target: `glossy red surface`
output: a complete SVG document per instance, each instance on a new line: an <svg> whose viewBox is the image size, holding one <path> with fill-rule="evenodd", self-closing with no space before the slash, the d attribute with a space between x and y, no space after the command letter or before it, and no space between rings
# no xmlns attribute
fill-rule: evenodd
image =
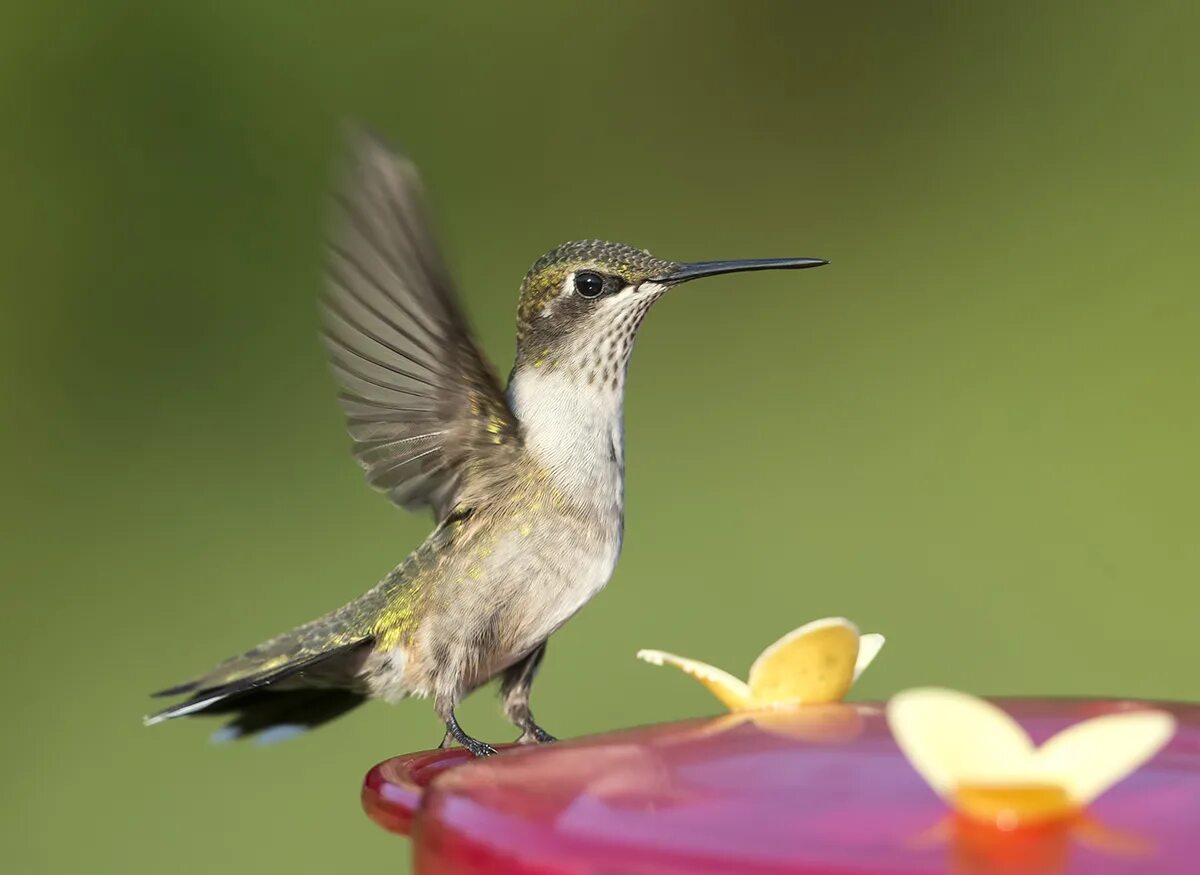
<svg viewBox="0 0 1200 875"><path fill-rule="evenodd" d="M908 765L891 738L880 707L841 705L773 714L743 715L649 727L537 748L523 748L475 762L461 749L415 754L386 761L369 772L363 788L363 807L383 827L412 835L416 871L425 875L603 873L678 875L685 873L920 875L927 873L1022 873L1042 875L1141 873L1172 875L1200 872L1200 706L1158 705L1179 717L1179 730L1169 746L1141 770L1100 798L1083 818L1042 828L1003 833L954 818ZM1000 705L1019 719L1038 741L1083 718L1140 704L1083 700L1001 700Z"/></svg>

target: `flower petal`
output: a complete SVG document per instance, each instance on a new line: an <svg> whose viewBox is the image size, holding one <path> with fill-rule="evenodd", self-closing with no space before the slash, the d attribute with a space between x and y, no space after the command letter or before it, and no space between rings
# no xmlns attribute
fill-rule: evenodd
<svg viewBox="0 0 1200 875"><path fill-rule="evenodd" d="M1041 774L1034 762L1034 749L1028 735L1012 718L992 704L968 694L940 688L918 688L899 693L888 702L887 718L895 740L913 766L936 793L949 798L958 785L965 783L1014 783L1039 780Z"/></svg>
<svg viewBox="0 0 1200 875"><path fill-rule="evenodd" d="M1061 783L1075 802L1082 806L1087 805L1105 791L1129 775L1153 756L1170 740L1175 730L1175 719L1165 712L1146 710L1106 715L1089 719L1065 729L1050 739L1036 752L1035 759L1046 776Z"/></svg>
<svg viewBox="0 0 1200 875"><path fill-rule="evenodd" d="M881 633L869 633L861 636L859 640L859 650L855 665L853 678L855 682L873 661L887 641Z"/></svg>
<svg viewBox="0 0 1200 875"><path fill-rule="evenodd" d="M740 710L752 707L750 691L745 683L722 670L705 663L657 650L640 650L637 654L638 658L654 665L671 665L700 681L724 704L732 710Z"/></svg>
<svg viewBox="0 0 1200 875"><path fill-rule="evenodd" d="M748 683L755 702L761 706L786 703L812 704L839 702L849 690L855 677L855 666L859 650L859 634L856 625L843 618L827 618L808 623L790 632L765 649L750 669Z"/></svg>

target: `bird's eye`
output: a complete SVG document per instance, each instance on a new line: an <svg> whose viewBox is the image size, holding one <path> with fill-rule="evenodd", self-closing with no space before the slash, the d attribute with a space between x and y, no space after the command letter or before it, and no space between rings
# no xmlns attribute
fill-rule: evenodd
<svg viewBox="0 0 1200 875"><path fill-rule="evenodd" d="M587 271L576 273L574 280L575 289L582 298L593 299L602 294L604 287L604 278L597 273Z"/></svg>

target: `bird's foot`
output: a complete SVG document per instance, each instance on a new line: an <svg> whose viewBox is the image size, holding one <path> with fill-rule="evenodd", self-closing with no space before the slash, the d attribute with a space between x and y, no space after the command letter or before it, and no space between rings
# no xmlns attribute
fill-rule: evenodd
<svg viewBox="0 0 1200 875"><path fill-rule="evenodd" d="M517 744L546 743L556 742L558 739L554 736L532 721L523 728L522 734L517 740Z"/></svg>
<svg viewBox="0 0 1200 875"><path fill-rule="evenodd" d="M452 711L446 723L446 732L439 747L444 750L449 747L452 740L456 741L464 747L476 758L491 756L497 753L496 749L490 745L466 734L459 725Z"/></svg>
<svg viewBox="0 0 1200 875"><path fill-rule="evenodd" d="M463 741L463 746L467 748L474 757L481 758L491 756L498 752L493 746L474 738L469 737Z"/></svg>
<svg viewBox="0 0 1200 875"><path fill-rule="evenodd" d="M469 751L476 758L494 755L497 751L493 746L465 734L460 738L455 738L448 731L438 747L442 750L450 749L456 741Z"/></svg>

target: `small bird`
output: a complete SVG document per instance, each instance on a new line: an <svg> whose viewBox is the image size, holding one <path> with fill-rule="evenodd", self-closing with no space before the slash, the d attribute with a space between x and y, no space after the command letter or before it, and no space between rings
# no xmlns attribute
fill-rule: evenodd
<svg viewBox="0 0 1200 875"><path fill-rule="evenodd" d="M437 525L424 543L370 590L342 607L221 663L205 675L155 694L189 698L145 719L147 724L193 715L233 715L218 737L273 740L320 725L372 698L395 702L410 696L430 697L446 731L441 747L457 742L479 757L496 749L464 732L455 717L455 706L470 692L498 676L504 712L521 731L519 743L554 741L534 720L529 693L551 635L606 585L622 547L624 466L623 401L627 367L638 330L650 306L672 288L698 278L743 271L816 267L827 262L809 257L680 263L662 260L629 245L595 240L566 242L539 258L522 281L517 312L517 351L506 392L479 351L430 228L415 166L369 133L351 133L344 179L335 196L324 305L324 338L358 461L369 483L405 509L431 508Z"/></svg>

